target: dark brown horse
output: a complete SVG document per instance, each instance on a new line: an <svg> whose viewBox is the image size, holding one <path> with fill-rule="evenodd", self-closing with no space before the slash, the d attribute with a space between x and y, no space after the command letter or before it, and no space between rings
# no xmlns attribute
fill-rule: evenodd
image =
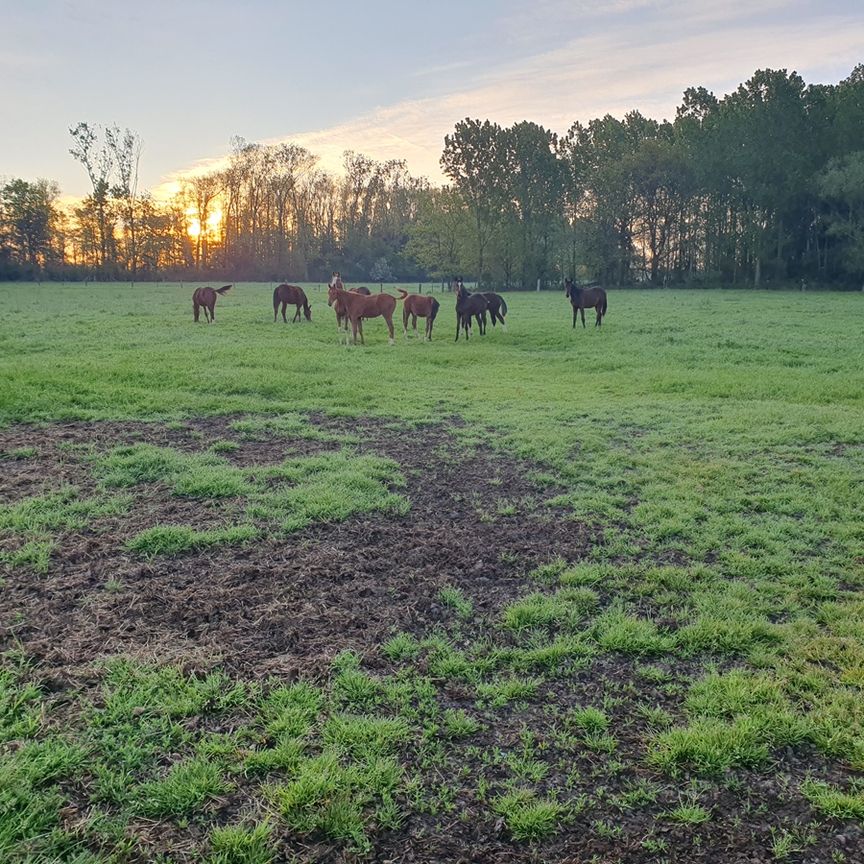
<svg viewBox="0 0 864 864"><path fill-rule="evenodd" d="M482 296L486 298L493 328L496 324L496 320L501 322L502 328L506 329L506 323L504 317L507 313L507 305L503 297L493 292L482 292Z"/></svg>
<svg viewBox="0 0 864 864"><path fill-rule="evenodd" d="M594 308L596 312L596 319L595 326L601 326L603 317L607 311L607 298L605 290L595 285L584 287L578 287L572 279L568 278L565 281L565 294L569 299L573 309L573 328L576 328L577 312L581 314L583 329L585 325L585 308Z"/></svg>
<svg viewBox="0 0 864 864"><path fill-rule="evenodd" d="M360 336L361 344L365 344L362 327L362 320L366 318L383 317L388 327L390 345L395 344L392 317L397 301L392 295L385 293L374 295L366 296L342 289L331 281L328 292L328 304L336 308L338 317L340 308L351 324L354 344L356 344L358 332Z"/></svg>
<svg viewBox="0 0 864 864"><path fill-rule="evenodd" d="M439 302L430 295L410 294L402 289L397 289L403 302L403 331L406 339L408 335L408 324L409 316L412 320L412 326L416 336L417 330L417 318L422 317L426 319L425 334L424 339L430 342L434 320L440 308Z"/></svg>
<svg viewBox="0 0 864 864"><path fill-rule="evenodd" d="M213 323L215 319L215 307L217 296L225 294L233 286L227 285L217 289L214 289L209 286L198 288L193 292L193 313L195 322L199 321L200 308L204 308L205 320L209 323Z"/></svg>
<svg viewBox="0 0 864 864"><path fill-rule="evenodd" d="M465 289L460 280L456 295L456 311L457 319L456 342L459 337L460 327L464 329L466 341L470 337L471 321L472 317L476 320L481 334L485 335L486 323L486 314L489 303L483 294L473 294Z"/></svg>
<svg viewBox="0 0 864 864"><path fill-rule="evenodd" d="M372 293L368 287L362 286L349 289L352 292L366 296L370 296Z"/></svg>
<svg viewBox="0 0 864 864"><path fill-rule="evenodd" d="M311 308L305 292L298 286L283 283L277 286L274 290L273 298L274 322L276 321L280 304L283 321L287 323L286 312L287 305L296 305L296 311L292 322L300 321L301 307L307 321L311 321Z"/></svg>

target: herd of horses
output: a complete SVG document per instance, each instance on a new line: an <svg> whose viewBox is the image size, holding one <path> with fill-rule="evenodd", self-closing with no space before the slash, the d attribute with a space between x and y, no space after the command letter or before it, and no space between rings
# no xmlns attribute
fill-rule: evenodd
<svg viewBox="0 0 864 864"><path fill-rule="evenodd" d="M374 295L365 285L345 290L339 271L334 271L328 286L328 305L335 310L338 333L347 341L349 324L354 345L359 334L361 344L365 344L363 334L363 319L382 317L388 329L390 345L394 344L393 314L399 301L403 302L403 333L407 339L409 322L417 336L417 318L425 318L424 340L431 340L433 325L440 308L440 302L431 295L414 294L398 288L399 298L383 292ZM507 304L503 297L494 292L472 292L466 289L461 278L450 284L456 295L456 342L462 331L467 341L472 332L472 322L476 322L480 334L485 335L488 315L494 328L498 322L506 330ZM585 328L585 308L596 309L595 326L600 326L607 310L606 290L596 285L579 286L569 277L565 281L565 293L573 308L573 329L580 313ZM311 322L311 306L303 289L298 286L282 283L275 288L273 296L274 323L281 309L282 320L287 323L286 309L290 305L297 307L291 322L301 321L301 313ZM217 289L208 286L196 289L193 295L194 322L199 321L199 313L203 308L206 322L214 323L216 298L226 293L233 286L227 285Z"/></svg>

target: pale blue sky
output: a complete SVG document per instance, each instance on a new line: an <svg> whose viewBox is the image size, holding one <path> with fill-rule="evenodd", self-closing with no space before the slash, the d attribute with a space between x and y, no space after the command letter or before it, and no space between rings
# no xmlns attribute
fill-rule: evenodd
<svg viewBox="0 0 864 864"><path fill-rule="evenodd" d="M343 149L357 149L377 158L405 157L415 174L435 174L444 136L465 115L507 123L529 118L563 133L572 121L636 108L653 117L671 117L685 87L701 84L722 95L761 67L796 69L809 82L837 82L864 58L864 4L856 0L612 0L601 5L590 0L476 0L313 2L262 0L150 0L143 2L80 0L0 0L0 93L4 121L0 145L0 175L58 179L65 194L79 195L88 192L85 172L68 154L68 128L80 120L131 127L142 136L141 185L151 189L174 174L223 157L233 134L252 140L296 140L321 155L324 167L336 167Z"/></svg>

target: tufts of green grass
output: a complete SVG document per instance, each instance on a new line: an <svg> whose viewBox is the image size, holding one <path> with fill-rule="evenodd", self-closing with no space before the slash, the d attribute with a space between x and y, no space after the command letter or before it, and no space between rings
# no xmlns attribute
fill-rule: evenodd
<svg viewBox="0 0 864 864"><path fill-rule="evenodd" d="M499 708L511 702L521 702L533 698L541 682L539 678L519 676L511 676L490 682L478 684L476 689L479 697L492 707Z"/></svg>
<svg viewBox="0 0 864 864"><path fill-rule="evenodd" d="M553 595L534 593L511 604L504 612L503 623L508 629L519 630L554 627L570 630L575 630L588 613L596 607L598 598L595 592L586 587L569 587L561 589Z"/></svg>
<svg viewBox="0 0 864 864"><path fill-rule="evenodd" d="M206 860L206 864L271 864L275 859L277 854L272 834L272 826L266 821L250 827L245 825L230 825L214 828L210 835L211 852Z"/></svg>
<svg viewBox="0 0 864 864"><path fill-rule="evenodd" d="M0 564L12 568L26 566L32 568L37 574L47 574L50 568L51 557L57 547L56 543L49 539L34 539L26 542L16 549L12 550L0 550Z"/></svg>
<svg viewBox="0 0 864 864"><path fill-rule="evenodd" d="M801 790L803 794L817 810L834 819L843 820L856 819L864 824L864 784L859 781L853 786L852 791L847 792L827 783L809 778L802 784Z"/></svg>
<svg viewBox="0 0 864 864"><path fill-rule="evenodd" d="M439 597L442 603L454 610L459 618L466 620L470 618L473 612L473 602L457 587L448 585L443 587L439 593Z"/></svg>
<svg viewBox="0 0 864 864"><path fill-rule="evenodd" d="M509 832L515 841L535 841L554 834L566 820L567 808L558 802L550 799L540 798L530 790L518 789L497 798L493 803L493 810L503 818Z"/></svg>
<svg viewBox="0 0 864 864"><path fill-rule="evenodd" d="M443 713L442 720L442 728L445 735L450 738L455 739L459 739L472 736L482 728L480 722L469 714L462 710L456 709L448 709Z"/></svg>
<svg viewBox="0 0 864 864"><path fill-rule="evenodd" d="M403 632L395 635L382 646L381 650L385 657L394 662L398 662L407 661L415 659L419 656L421 649L419 644L414 636L408 633Z"/></svg>
<svg viewBox="0 0 864 864"><path fill-rule="evenodd" d="M225 528L202 531L198 531L183 525L156 525L139 533L127 543L127 548L139 555L150 558L162 555L175 555L221 545L241 545L255 539L260 533L255 526L246 523Z"/></svg>
<svg viewBox="0 0 864 864"><path fill-rule="evenodd" d="M230 428L248 440L262 441L273 437L294 438L323 441L351 440L352 436L347 434L337 435L325 431L313 425L302 415L295 413L284 413L277 416L253 416L234 421L230 424Z"/></svg>
<svg viewBox="0 0 864 864"><path fill-rule="evenodd" d="M138 802L138 809L144 815L152 817L179 817L198 809L203 803L224 793L230 789L230 785L223 779L220 767L216 764L201 758L194 758L177 763L171 767L164 777L137 787L134 792Z"/></svg>
<svg viewBox="0 0 864 864"><path fill-rule="evenodd" d="M594 625L594 631L599 645L606 650L641 656L670 652L676 644L673 636L661 633L655 623L649 619L632 616L619 609L607 612L597 618Z"/></svg>

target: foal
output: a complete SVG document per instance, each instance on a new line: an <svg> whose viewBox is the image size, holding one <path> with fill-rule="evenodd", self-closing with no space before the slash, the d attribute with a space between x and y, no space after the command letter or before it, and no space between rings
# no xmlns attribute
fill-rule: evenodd
<svg viewBox="0 0 864 864"><path fill-rule="evenodd" d="M217 289L214 289L209 286L198 288L193 292L193 313L195 322L199 321L200 308L204 308L205 320L212 324L215 320L215 307L217 296L225 294L233 286L227 285Z"/></svg>
<svg viewBox="0 0 864 864"><path fill-rule="evenodd" d="M413 329L416 335L417 329L417 318L422 317L426 319L424 340L431 341L432 327L440 307L439 303L432 295L410 294L402 289L397 289L403 302L403 331L406 339L408 335L408 321L411 316Z"/></svg>
<svg viewBox="0 0 864 864"><path fill-rule="evenodd" d="M500 322L503 329L506 329L506 323L503 317L508 313L507 305L503 297L494 292L482 292L482 296L486 298L493 327L496 325L496 320Z"/></svg>
<svg viewBox="0 0 864 864"><path fill-rule="evenodd" d="M572 279L568 278L565 281L565 294L569 299L573 309L573 328L576 328L577 312L580 314L584 329L585 325L585 308L595 308L596 312L595 326L601 326L603 317L607 310L607 298L605 290L598 286L582 288L576 285Z"/></svg>
<svg viewBox="0 0 864 864"><path fill-rule="evenodd" d="M481 335L485 335L486 323L486 313L489 307L488 299L482 294L472 294L460 282L457 290L456 303L457 325L455 342L459 337L460 327L464 329L466 341L468 339L472 316L476 319Z"/></svg>
<svg viewBox="0 0 864 864"><path fill-rule="evenodd" d="M352 325L353 341L356 346L358 331L360 336L361 344L365 344L362 327L362 318L384 317L389 333L389 345L395 345L392 317L397 301L393 296L385 293L367 296L362 295L339 288L331 282L328 292L328 304L336 308L338 318L341 309Z"/></svg>
<svg viewBox="0 0 864 864"><path fill-rule="evenodd" d="M311 321L311 311L309 302L305 293L300 287L283 283L275 288L273 297L274 321L276 321L280 303L283 320L287 324L286 311L287 305L296 305L296 310L292 323L300 320L301 307L307 321Z"/></svg>

